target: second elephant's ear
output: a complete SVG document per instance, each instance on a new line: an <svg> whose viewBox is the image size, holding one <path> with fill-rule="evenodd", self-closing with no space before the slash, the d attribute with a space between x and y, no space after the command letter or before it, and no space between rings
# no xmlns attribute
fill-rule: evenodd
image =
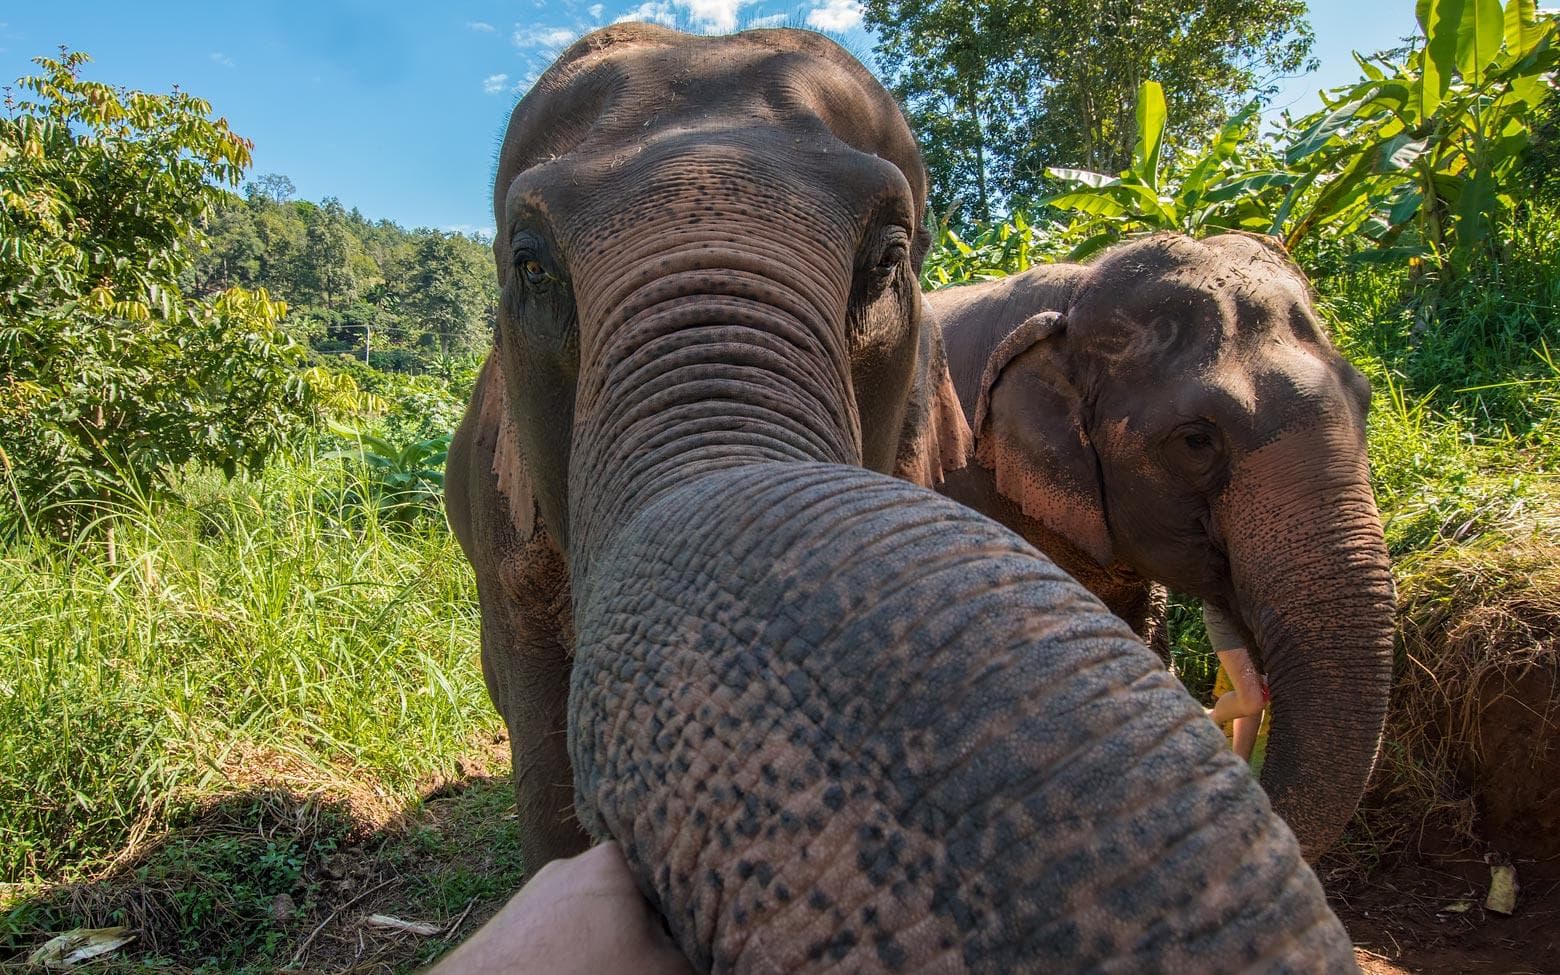
<svg viewBox="0 0 1560 975"><path fill-rule="evenodd" d="M1029 317L1000 341L988 359L978 388L973 427L977 462L993 472L998 490L1031 518L1060 535L1103 567L1113 562L1113 549L1105 519L1097 458L1083 422L1081 396L1066 375L1062 359L1067 322L1064 314L1048 311Z"/></svg>

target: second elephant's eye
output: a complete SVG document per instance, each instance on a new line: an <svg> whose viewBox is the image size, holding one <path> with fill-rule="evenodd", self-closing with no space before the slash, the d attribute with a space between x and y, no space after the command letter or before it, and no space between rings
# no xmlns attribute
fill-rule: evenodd
<svg viewBox="0 0 1560 975"><path fill-rule="evenodd" d="M889 272L898 268L908 255L908 246L900 241L894 241L885 248L878 262L878 271Z"/></svg>
<svg viewBox="0 0 1560 975"><path fill-rule="evenodd" d="M1213 487L1226 469L1226 444L1218 428L1208 421L1200 420L1179 425L1163 442L1163 455L1172 469L1201 490Z"/></svg>

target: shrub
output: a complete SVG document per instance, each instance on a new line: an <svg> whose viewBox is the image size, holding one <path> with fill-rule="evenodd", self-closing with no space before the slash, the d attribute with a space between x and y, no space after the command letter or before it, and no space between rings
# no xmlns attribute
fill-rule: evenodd
<svg viewBox="0 0 1560 975"><path fill-rule="evenodd" d="M22 516L57 524L104 511L79 502L154 495L167 488L174 471L192 460L234 473L240 468L258 469L273 451L286 444L307 416L308 388L295 373L302 351L277 327L286 307L260 292L232 289L205 300L187 299L178 285L199 236L198 223L222 197L216 183L236 184L249 160L250 144L210 117L210 104L181 91L159 96L83 80L78 73L87 56L69 52L59 60L37 58L45 73L19 81L37 100L7 101L7 116L0 119L0 386L0 467L12 523Z"/></svg>

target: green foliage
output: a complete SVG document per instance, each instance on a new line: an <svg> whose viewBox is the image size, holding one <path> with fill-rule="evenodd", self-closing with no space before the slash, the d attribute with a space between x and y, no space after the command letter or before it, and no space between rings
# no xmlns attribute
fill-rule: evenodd
<svg viewBox="0 0 1560 975"><path fill-rule="evenodd" d="M1560 416L1553 395L1556 374L1552 352L1560 343L1560 204L1535 200L1498 227L1503 257L1473 266L1465 276L1433 288L1423 274L1402 265L1360 265L1330 276L1323 287L1323 305L1339 327L1338 339L1345 354L1367 371L1379 389L1389 379L1440 413L1455 416L1471 436L1502 442L1515 437L1519 448L1560 450L1552 424Z"/></svg>
<svg viewBox="0 0 1560 975"><path fill-rule="evenodd" d="M1175 674L1193 697L1208 706L1213 705L1212 694L1220 665L1217 653L1212 649L1202 618L1202 600L1171 593L1165 621L1168 643Z"/></svg>
<svg viewBox="0 0 1560 975"><path fill-rule="evenodd" d="M443 360L485 349L496 321L497 297L489 246L478 238L430 230L407 231L386 220L372 222L329 197L320 204L285 200L292 193L286 177L270 174L266 188L250 184L247 200L228 194L207 223L207 248L198 256L190 278L198 292L205 293L231 286L262 288L287 299L291 312L284 326L290 335L319 353L350 353L382 370L426 373Z"/></svg>
<svg viewBox="0 0 1560 975"><path fill-rule="evenodd" d="M1538 20L1532 0L1509 0L1503 13L1496 0L1420 0L1417 11L1424 38L1401 65L1382 57L1359 60L1366 78L1328 94L1325 109L1297 122L1284 158L1296 181L1274 217L1272 232L1281 235L1293 250L1315 234L1341 236L1359 232L1374 241L1373 257L1389 260L1421 255L1449 279L1493 255L1497 242L1492 230L1512 214L1524 184L1521 164L1541 108L1553 97L1552 73L1560 62L1554 18Z"/></svg>
<svg viewBox="0 0 1560 975"><path fill-rule="evenodd" d="M1034 224L1021 212L1015 212L1008 219L962 235L945 222L938 226L923 266L921 284L924 290L994 279L1026 270L1034 264L1053 261L1068 251L1077 235L1056 224Z"/></svg>
<svg viewBox="0 0 1560 975"><path fill-rule="evenodd" d="M1078 261L1131 233L1174 230L1195 236L1225 230L1266 231L1291 179L1276 169L1275 153L1257 138L1260 102L1252 101L1234 115L1199 150L1178 150L1164 166L1161 152L1168 111L1160 84L1146 80L1139 90L1137 139L1131 166L1115 177L1083 170L1052 168L1047 172L1057 180L1077 187L1039 201L1043 204L1076 215L1072 231L1083 238L1068 257Z"/></svg>
<svg viewBox="0 0 1560 975"><path fill-rule="evenodd" d="M415 270L404 303L436 340L440 352L445 356L478 348L486 332L483 324L492 318L494 304L482 284L492 285L491 261L484 255L474 252L460 236L429 232L423 235L414 257Z"/></svg>
<svg viewBox="0 0 1560 975"><path fill-rule="evenodd" d="M453 434L446 433L429 438L402 443L350 428L335 426L331 431L354 442L354 448L330 453L324 457L351 459L363 466L363 474L355 486L362 494L364 502L377 508L381 517L387 519L410 520L420 513L438 515L442 510L444 467Z"/></svg>
<svg viewBox="0 0 1560 975"><path fill-rule="evenodd" d="M339 201L327 198L307 227L304 247L301 256L305 286L314 298L328 307L335 307L356 297L358 282L352 267L348 233L345 226L345 212Z"/></svg>
<svg viewBox="0 0 1560 975"><path fill-rule="evenodd" d="M1149 80L1141 85L1134 162L1116 177L1082 170L1051 168L1048 174L1077 187L1041 201L1071 214L1090 243L1086 251L1136 231L1173 230L1197 234L1223 229L1241 229L1280 236L1294 252L1323 242L1348 252L1351 261L1426 259L1449 282L1495 255L1494 227L1510 220L1523 189L1533 183L1524 153L1553 93L1551 76L1560 60L1554 20L1537 20L1531 0L1509 0L1504 11L1492 0L1421 0L1419 12L1426 39L1399 65L1381 56L1358 60L1366 77L1327 96L1325 109L1295 122L1279 139L1286 144L1282 157L1257 138L1258 104L1249 103L1198 153L1181 153L1167 173L1158 165L1167 109L1158 83Z"/></svg>
<svg viewBox="0 0 1560 975"><path fill-rule="evenodd" d="M8 101L0 124L0 369L0 464L10 522L22 515L54 522L92 513L76 502L158 493L176 468L192 460L225 469L256 468L290 437L307 412L307 389L295 376L299 351L278 328L286 306L261 293L230 288L203 300L187 299L178 281L188 268L199 223L222 196L216 184L237 184L250 149L205 102L182 91L158 96L84 80L78 73L87 56L71 52L59 59L37 58L43 74L19 81L34 100Z"/></svg>
<svg viewBox="0 0 1560 975"><path fill-rule="evenodd" d="M1137 107L1134 98L1143 79L1154 78L1165 84L1173 127L1165 133L1165 145L1188 145L1268 83L1261 73L1290 74L1304 67L1312 41L1302 0L1070 0L1038 4L1023 0L870 0L864 5L866 23L876 32L878 65L901 101L925 151L931 177L933 212L963 229L989 219L994 206L1017 205L1054 189L1045 167L1057 165L1110 173L1127 167L1132 157Z"/></svg>

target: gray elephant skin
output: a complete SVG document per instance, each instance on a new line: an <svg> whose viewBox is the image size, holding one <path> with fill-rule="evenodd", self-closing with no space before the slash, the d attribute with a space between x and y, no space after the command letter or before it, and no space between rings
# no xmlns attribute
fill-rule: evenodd
<svg viewBox="0 0 1560 975"><path fill-rule="evenodd" d="M1166 233L1115 246L1091 263L1043 265L999 281L930 293L926 298L942 324L951 373L976 437L976 463L950 477L940 490L1017 530L1143 633L1152 580L1224 609L1245 632L1271 687L1273 716L1261 783L1312 859L1334 842L1357 806L1377 754L1391 686L1394 601L1388 556L1368 475L1364 438L1370 385L1332 346L1313 306L1304 274L1268 239L1236 232L1198 240Z"/></svg>
<svg viewBox="0 0 1560 975"><path fill-rule="evenodd" d="M487 679L512 728L531 707L541 730L564 718L567 736L516 756L521 782L565 754L580 827L562 821L556 841L613 837L682 949L700 970L721 972L1351 969L1351 947L1289 831L1198 709L1121 621L1012 531L884 471L898 469L906 423L935 414L936 390L917 389L926 332L916 282L927 179L912 137L892 98L842 49L818 35L777 29L709 39L636 24L589 34L566 51L514 110L495 182L496 264L503 295L496 348L450 460L449 513L479 576ZM534 665L573 646L566 692Z"/></svg>

